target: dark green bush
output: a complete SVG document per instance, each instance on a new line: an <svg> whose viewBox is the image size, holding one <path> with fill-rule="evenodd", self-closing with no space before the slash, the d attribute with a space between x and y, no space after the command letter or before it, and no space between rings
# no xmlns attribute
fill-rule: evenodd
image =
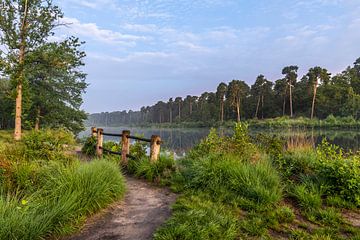
<svg viewBox="0 0 360 240"><path fill-rule="evenodd" d="M95 156L96 154L96 150L97 138L93 136L86 138L85 142L81 150L83 154L85 154L89 156Z"/></svg>

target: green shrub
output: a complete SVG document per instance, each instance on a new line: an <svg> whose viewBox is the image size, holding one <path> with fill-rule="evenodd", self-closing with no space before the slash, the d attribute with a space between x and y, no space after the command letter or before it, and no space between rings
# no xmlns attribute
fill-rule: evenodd
<svg viewBox="0 0 360 240"><path fill-rule="evenodd" d="M347 200L352 202L360 207L360 155L355 155L345 156L342 150L338 147L334 145L331 145L324 140L323 142L317 149L318 165L317 163L316 173L321 177L325 179L329 186L328 192L330 196L332 194L338 195Z"/></svg>
<svg viewBox="0 0 360 240"><path fill-rule="evenodd" d="M281 223L291 223L295 219L295 215L293 210L289 207L286 206L282 207L277 208L276 212L275 212L277 220Z"/></svg>
<svg viewBox="0 0 360 240"><path fill-rule="evenodd" d="M215 203L210 201L205 198L197 196L187 196L179 198L173 208L173 214L166 224L155 233L154 238L156 240L179 239L187 240L200 239L237 239L238 229L237 219L232 210L227 208L220 203Z"/></svg>
<svg viewBox="0 0 360 240"><path fill-rule="evenodd" d="M83 154L85 154L89 156L95 156L96 154L96 150L97 138L93 136L86 138L85 142L81 150Z"/></svg>

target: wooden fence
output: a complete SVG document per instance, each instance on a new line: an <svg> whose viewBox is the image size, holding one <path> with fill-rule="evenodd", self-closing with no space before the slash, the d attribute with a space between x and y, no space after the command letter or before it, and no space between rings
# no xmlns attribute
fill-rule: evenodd
<svg viewBox="0 0 360 240"><path fill-rule="evenodd" d="M129 130L124 130L121 134L105 133L102 128L91 127L91 135L97 139L96 146L96 153L98 157L102 157L103 153L107 153L116 155L120 155L122 160L121 159L122 164L127 165L128 161L128 158L135 158L130 155L130 144L131 146L130 138L137 141L141 141L150 143L150 161L155 162L159 159L160 151L160 147L162 142L160 136L152 135L151 139L141 138L142 137L131 136ZM115 152L108 149L103 148L103 137L105 136L119 137L120 141L120 146L122 146L121 152Z"/></svg>

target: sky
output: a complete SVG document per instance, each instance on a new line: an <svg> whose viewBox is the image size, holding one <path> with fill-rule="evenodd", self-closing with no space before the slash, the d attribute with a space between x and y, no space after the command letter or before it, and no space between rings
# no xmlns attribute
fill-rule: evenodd
<svg viewBox="0 0 360 240"><path fill-rule="evenodd" d="M233 79L245 80L251 86L259 74L263 74L271 81L281 78L281 71L284 66L299 65L299 75L305 74L310 67L319 66L324 67L334 74L339 73L354 62L360 55L360 0L54 0L60 6L65 15L62 21L69 24L57 30L55 37L59 39L73 35L86 42L82 48L87 54L84 70L88 75L86 81L90 84L84 97L83 109L89 113L128 110L137 110L141 107L155 104L159 100L166 101L171 97L191 95L198 95L206 91L214 91L220 82L229 82Z"/></svg>

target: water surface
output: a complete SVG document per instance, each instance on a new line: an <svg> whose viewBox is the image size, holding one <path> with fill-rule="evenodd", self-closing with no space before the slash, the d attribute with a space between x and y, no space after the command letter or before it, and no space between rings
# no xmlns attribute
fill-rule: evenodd
<svg viewBox="0 0 360 240"><path fill-rule="evenodd" d="M325 138L331 143L338 145L346 150L356 151L360 150L360 131L352 130L340 130L302 129L269 130L250 130L250 134L253 136L262 133L279 136L296 145L305 142L311 144L315 147ZM152 135L159 135L164 142L163 147L175 152L177 156L182 156L189 150L197 144L208 135L210 129L204 128L173 128L175 129L167 128L164 129L154 128L104 127L104 132L109 133L116 133L120 134L124 129L131 131L131 135L140 135L150 139ZM104 136L104 140L119 141L121 138ZM90 134L90 127L85 132L80 133L80 137L89 136ZM226 129L221 131L226 134L230 134L232 130Z"/></svg>

